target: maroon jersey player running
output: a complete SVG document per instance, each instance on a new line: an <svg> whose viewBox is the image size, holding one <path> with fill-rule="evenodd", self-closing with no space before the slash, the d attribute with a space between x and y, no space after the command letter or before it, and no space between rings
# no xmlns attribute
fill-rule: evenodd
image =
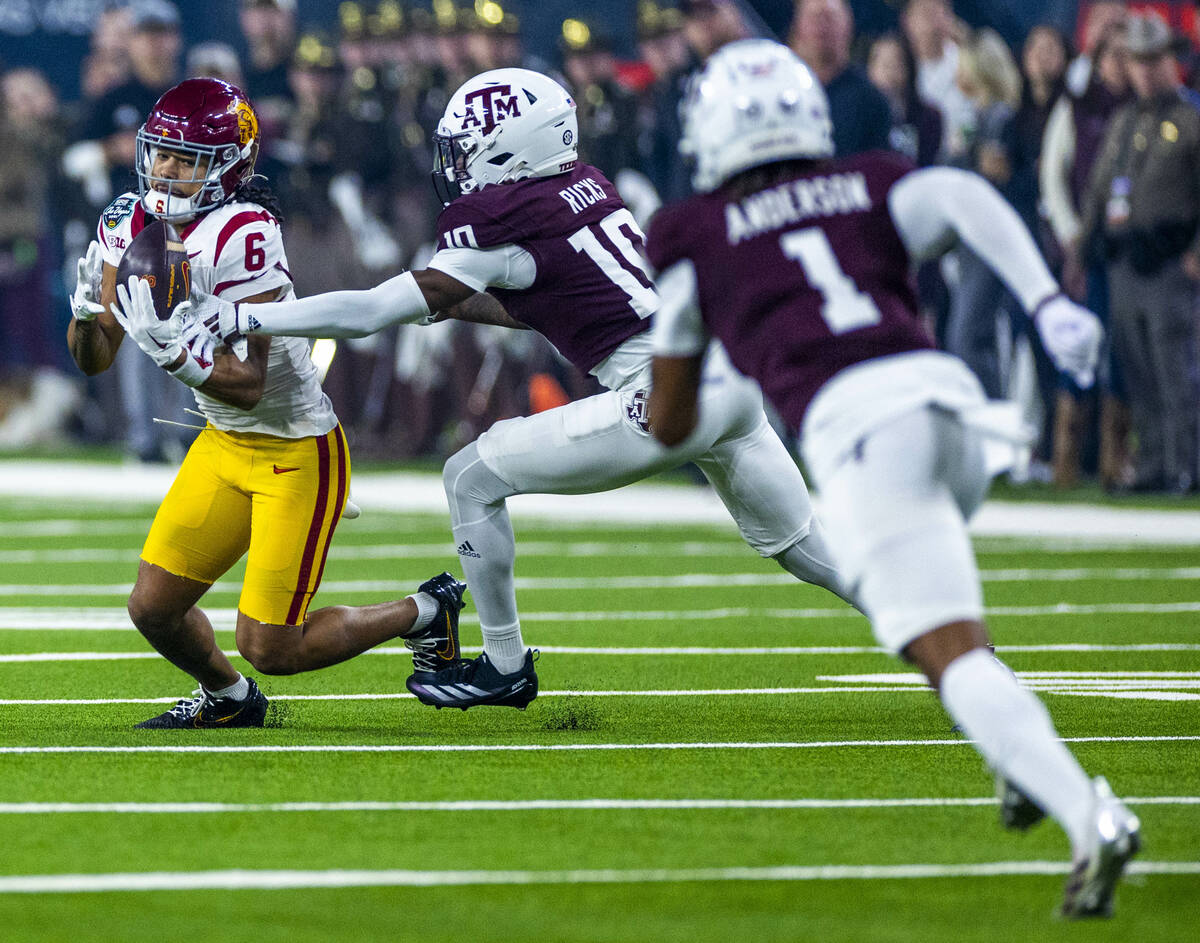
<svg viewBox="0 0 1200 943"><path fill-rule="evenodd" d="M1090 385L1100 334L1095 317L1063 297L1012 209L978 176L947 168L913 171L894 155L871 154L833 161L827 101L808 68L786 48L770 41L750 40L726 46L709 61L686 102L682 150L694 156L696 197L659 212L651 224L647 248L665 298L655 319L652 429L667 445L685 439L708 405L697 399L702 357L711 336L723 342L734 365L755 378L801 438L803 456L822 497L829 544L882 644L921 667L951 715L996 771L1003 790L1005 824L1024 828L1047 812L1066 829L1076 859L1062 908L1067 917L1110 913L1114 884L1138 845L1138 821L1099 778L1092 782L1057 737L1045 708L989 650L978 574L965 524L988 488L983 441L997 429L978 382L961 361L936 350L919 323L909 279L910 263L962 239L997 272L1031 314L1056 365Z"/></svg>

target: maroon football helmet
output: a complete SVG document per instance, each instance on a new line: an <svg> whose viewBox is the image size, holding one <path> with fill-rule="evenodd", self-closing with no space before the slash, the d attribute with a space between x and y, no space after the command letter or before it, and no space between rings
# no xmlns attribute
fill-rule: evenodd
<svg viewBox="0 0 1200 943"><path fill-rule="evenodd" d="M240 183L252 176L259 145L259 128L257 116L245 94L234 85L214 78L196 78L183 81L166 92L158 101L137 134L137 169L140 196L145 211L159 218L169 220L186 220L228 202ZM160 148L193 156L196 162L190 177L179 179L153 176L155 158ZM179 184L202 182L200 189L189 197L179 193Z"/></svg>

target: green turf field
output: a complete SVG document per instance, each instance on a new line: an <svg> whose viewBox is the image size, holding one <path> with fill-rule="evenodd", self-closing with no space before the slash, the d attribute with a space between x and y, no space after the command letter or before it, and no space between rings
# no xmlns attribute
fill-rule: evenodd
<svg viewBox="0 0 1200 943"><path fill-rule="evenodd" d="M1091 548L1028 538L978 541L990 621L1001 655L1040 693L1088 771L1105 774L1142 818L1145 847L1108 923L1064 924L1055 917L1069 851L1059 829L1045 822L1026 835L1002 832L982 761L954 732L935 700L905 666L875 649L866 621L824 592L795 583L740 543L732 526L609 526L517 520L519 597L527 641L539 647L542 696L527 710L434 711L401 694L411 661L397 644L312 675L258 679L272 701L274 726L261 731L149 732L129 728L191 690L190 681L151 652L123 614L152 505L103 507L0 498L0 939L7 941L358 941L800 941L1192 940L1200 913L1200 546ZM456 562L444 517L370 511L340 528L316 605L390 599ZM237 573L207 600L223 646L232 649ZM469 653L479 648L477 621L468 603L461 636Z"/></svg>

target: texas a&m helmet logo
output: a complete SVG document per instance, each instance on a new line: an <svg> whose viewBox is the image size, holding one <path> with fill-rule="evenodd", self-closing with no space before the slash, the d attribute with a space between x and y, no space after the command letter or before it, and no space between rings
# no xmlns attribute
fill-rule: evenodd
<svg viewBox="0 0 1200 943"><path fill-rule="evenodd" d="M512 117L520 117L521 113L517 95L513 94L510 85L491 85L466 93L465 98L466 112L462 119L462 130L479 128L482 134L489 134L497 125L499 121Z"/></svg>

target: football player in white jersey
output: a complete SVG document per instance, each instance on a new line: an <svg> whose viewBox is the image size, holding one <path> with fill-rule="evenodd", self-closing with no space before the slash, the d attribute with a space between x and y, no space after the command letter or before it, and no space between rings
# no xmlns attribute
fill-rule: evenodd
<svg viewBox="0 0 1200 943"><path fill-rule="evenodd" d="M950 714L997 773L1005 825L1024 829L1048 813L1065 828L1075 856L1061 911L1070 918L1109 914L1114 886L1139 844L1139 822L1099 777L1093 782L1058 738L1044 705L990 652L980 581L965 522L986 494L990 478L985 459L987 440L1002 432L975 376L956 358L937 350L920 323L908 273L914 263L964 241L1002 278L1032 318L1053 360L1085 387L1092 384L1101 335L1098 319L1063 296L1015 212L981 177L949 167L920 170L883 152L834 160L825 93L810 71L787 47L764 39L729 44L709 60L685 104L681 150L694 156L696 196L659 212L650 228L647 250L662 279L687 287L656 315L652 416L655 435L668 445L689 435L706 410L697 379L710 336L721 339L735 365L757 379L801 440L804 459L820 491L835 559L856 588L879 642L922 669Z"/></svg>
<svg viewBox="0 0 1200 943"><path fill-rule="evenodd" d="M497 69L472 77L451 97L435 137L440 159L435 178L446 206L438 221L438 250L425 270L401 275L365 292L337 292L258 306L204 301L222 337L271 335L361 336L400 321L415 323L451 308L453 317L536 329L582 372L595 376L609 391L541 413L498 423L446 462L444 477L455 542L481 623L484 655L427 678L414 674L407 686L426 704L464 708L480 705L525 707L537 694L533 656L522 638L514 587L515 544L505 500L520 493L582 494L615 488L691 461L704 471L750 545L797 577L848 597L830 560L798 466L767 422L758 388L714 356L706 374L707 419L689 441L666 450L649 435L646 413L651 353L647 331L658 300L641 254L642 232L610 182L595 168L577 161L578 135L574 101L563 87L544 75L524 69Z"/></svg>
<svg viewBox="0 0 1200 943"><path fill-rule="evenodd" d="M198 683L200 689L165 713L136 725L147 729L263 726L268 702L253 679L244 678L217 646L212 625L197 604L212 583L248 552L236 630L237 648L263 674L290 674L335 664L389 639L404 636L419 676L458 661L457 625L464 587L447 572L426 582L413 596L368 607L329 606L309 613L309 604L319 585L331 538L347 499L351 464L342 430L318 379L306 338L251 338L241 357L203 329L184 333L156 317L145 280L116 285L117 265L133 238L155 217L176 226L188 254L192 281L203 292L252 304L295 297L270 191L251 183L259 141L257 117L242 91L216 79L189 79L163 94L138 134L138 194L123 194L102 213L96 242L79 264L68 343L77 365L89 375L109 368L126 333L160 366L193 389L206 424L185 458L148 534L128 608L131 619L153 647Z"/></svg>

